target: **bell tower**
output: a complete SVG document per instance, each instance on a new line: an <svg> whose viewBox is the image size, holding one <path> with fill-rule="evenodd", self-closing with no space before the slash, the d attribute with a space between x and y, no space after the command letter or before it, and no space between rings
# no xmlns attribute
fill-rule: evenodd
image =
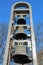
<svg viewBox="0 0 43 65"><path fill-rule="evenodd" d="M23 64L31 63L32 61L33 65L38 65L37 60L36 48L35 39L34 30L33 25L32 14L31 5L29 3L25 2L16 2L18 3L14 3L12 7L11 14L10 22L9 26L7 39L6 44L5 52L4 56L3 65L10 65L10 63L12 60L15 64L16 63L24 65ZM32 54L31 58L28 53L28 47L29 49L32 53Z"/></svg>

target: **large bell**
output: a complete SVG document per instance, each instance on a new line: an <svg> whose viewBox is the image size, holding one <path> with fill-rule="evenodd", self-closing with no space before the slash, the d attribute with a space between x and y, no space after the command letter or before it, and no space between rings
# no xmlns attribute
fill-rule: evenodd
<svg viewBox="0 0 43 65"><path fill-rule="evenodd" d="M17 24L26 24L26 23L25 19L21 18L17 20Z"/></svg>
<svg viewBox="0 0 43 65"><path fill-rule="evenodd" d="M23 45L17 45L16 47L16 51L15 52L12 56L12 60L13 59L15 63L24 64L26 64L32 62L32 59L29 57L28 56L26 52L26 47Z"/></svg>
<svg viewBox="0 0 43 65"><path fill-rule="evenodd" d="M16 33L18 34L14 34L16 35L12 37L16 39L18 40L19 38L20 40L23 39L23 40L27 39L27 35L24 33Z"/></svg>

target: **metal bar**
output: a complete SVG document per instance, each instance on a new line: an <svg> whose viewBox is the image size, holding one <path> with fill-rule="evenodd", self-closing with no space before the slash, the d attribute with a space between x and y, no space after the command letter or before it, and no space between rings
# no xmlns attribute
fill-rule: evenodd
<svg viewBox="0 0 43 65"><path fill-rule="evenodd" d="M36 48L35 39L34 31L33 24L32 15L32 11L30 6L30 20L31 32L31 38L32 44L32 48L33 60L33 65L38 65L37 60Z"/></svg>
<svg viewBox="0 0 43 65"><path fill-rule="evenodd" d="M7 65L8 55L9 48L10 38L11 29L12 21L13 14L13 10L12 9L11 15L9 27L7 39L6 44L5 52L4 56L3 65Z"/></svg>
<svg viewBox="0 0 43 65"><path fill-rule="evenodd" d="M31 9L13 9L13 11L29 11Z"/></svg>
<svg viewBox="0 0 43 65"><path fill-rule="evenodd" d="M30 26L26 25L15 25L14 28L17 28L22 26L23 27L29 30L30 30Z"/></svg>
<svg viewBox="0 0 43 65"><path fill-rule="evenodd" d="M16 40L12 41L15 43L16 42L22 42L20 43L25 42L29 42L29 40Z"/></svg>

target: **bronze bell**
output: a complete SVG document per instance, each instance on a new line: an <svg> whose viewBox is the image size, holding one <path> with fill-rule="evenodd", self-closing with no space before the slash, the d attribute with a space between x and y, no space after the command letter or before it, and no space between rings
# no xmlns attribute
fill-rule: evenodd
<svg viewBox="0 0 43 65"><path fill-rule="evenodd" d="M23 33L16 33L18 34L14 34L16 35L12 37L16 39L18 40L19 38L20 40L23 39L23 40L27 39L27 34Z"/></svg>
<svg viewBox="0 0 43 65"><path fill-rule="evenodd" d="M17 20L17 24L26 24L26 20L22 18L21 18Z"/></svg>
<svg viewBox="0 0 43 65"><path fill-rule="evenodd" d="M13 59L15 63L24 64L26 64L32 62L32 60L28 55L26 51L26 46L24 45L17 45L16 48L15 52L12 56L12 60Z"/></svg>

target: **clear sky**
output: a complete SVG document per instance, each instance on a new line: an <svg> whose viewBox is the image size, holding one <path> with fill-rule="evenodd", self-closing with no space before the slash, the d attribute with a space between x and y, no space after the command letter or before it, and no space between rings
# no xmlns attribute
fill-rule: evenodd
<svg viewBox="0 0 43 65"><path fill-rule="evenodd" d="M5 23L9 23L10 19L11 9L12 5L16 2L24 1L29 2L32 6L32 10L33 20L34 24L37 24L37 22L43 22L43 0L0 0L0 22L4 21Z"/></svg>
<svg viewBox="0 0 43 65"><path fill-rule="evenodd" d="M12 6L15 2L19 2L22 1L30 3L32 7L32 11L33 19L34 27L36 24L36 27L38 22L43 22L43 0L0 0L0 23L4 21L5 23L9 25L10 19L11 10Z"/></svg>

